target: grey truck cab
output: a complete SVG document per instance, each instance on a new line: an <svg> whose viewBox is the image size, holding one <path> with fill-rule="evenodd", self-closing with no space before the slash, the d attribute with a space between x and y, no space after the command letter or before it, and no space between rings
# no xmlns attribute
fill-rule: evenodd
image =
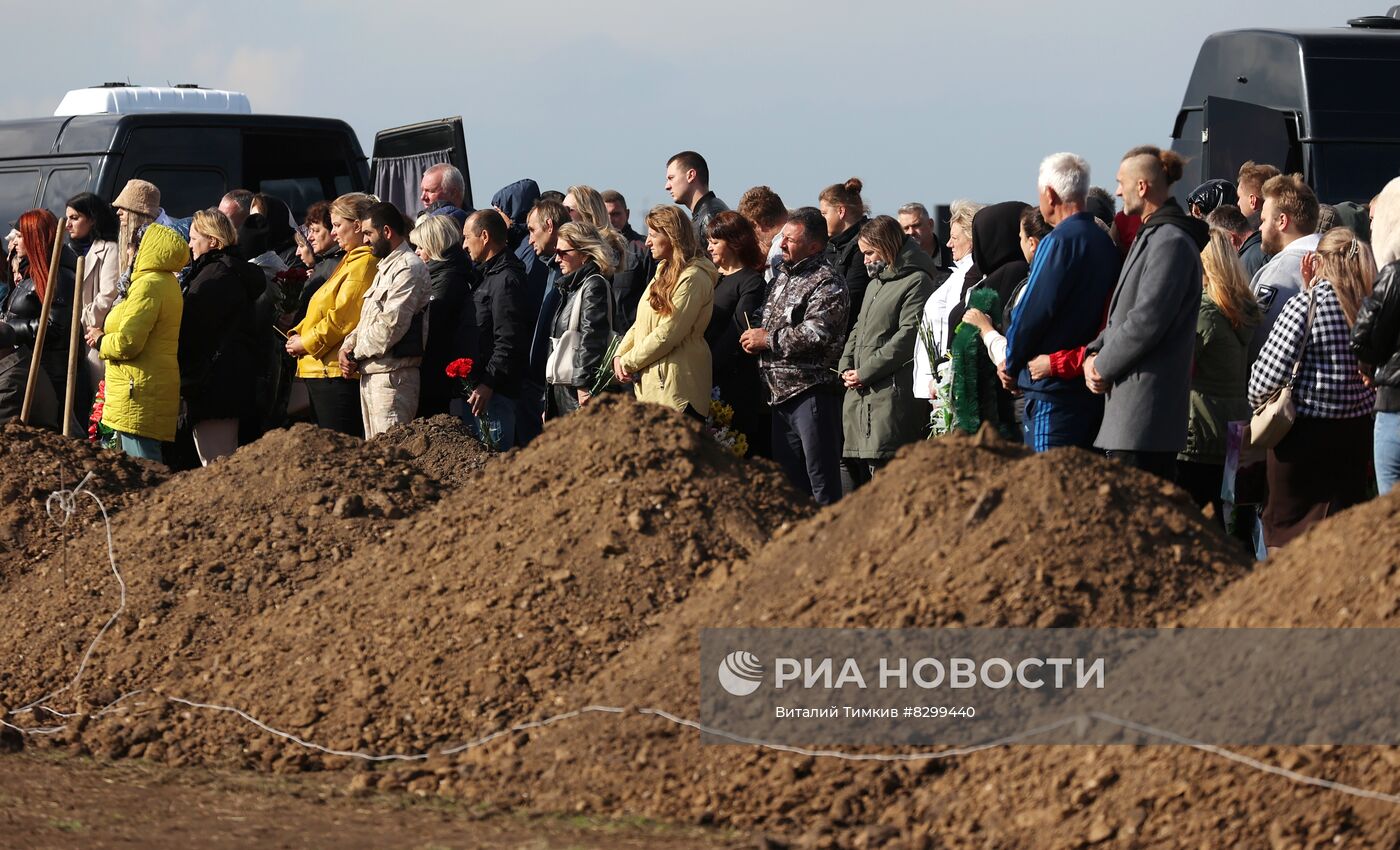
<svg viewBox="0 0 1400 850"><path fill-rule="evenodd" d="M1178 185L1182 195L1211 177L1235 180L1240 165L1247 160L1273 164L1288 172L1301 172L1324 202L1367 201L1400 172L1400 101L1392 93L1400 89L1400 7L1394 7L1388 15L1353 19L1346 27L1292 31L1263 29L1222 32L1212 35L1202 45L1174 127L1172 148L1189 157L1185 175Z"/></svg>
<svg viewBox="0 0 1400 850"><path fill-rule="evenodd" d="M26 209L43 206L61 217L66 199L84 190L111 200L132 177L147 180L161 188L163 207L171 217L186 217L199 209L216 206L224 193L237 187L270 194L287 202L299 220L309 203L379 185L381 195L412 214L419 209L416 178L429 164L450 162L469 175L460 116L380 132L376 138L373 170L349 124L337 119L253 113L244 95L192 87L148 88L109 84L68 93L55 116L0 122L0 223L13 221Z"/></svg>

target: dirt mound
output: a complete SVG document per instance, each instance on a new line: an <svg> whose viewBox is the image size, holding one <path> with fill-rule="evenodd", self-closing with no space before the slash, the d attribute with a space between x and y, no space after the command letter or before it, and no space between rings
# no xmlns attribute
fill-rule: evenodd
<svg viewBox="0 0 1400 850"><path fill-rule="evenodd" d="M399 448L430 476L451 487L461 487L476 477L495 455L472 435L459 417L448 415L439 415L426 419L417 419L376 436L372 442L382 443Z"/></svg>
<svg viewBox="0 0 1400 850"><path fill-rule="evenodd" d="M113 451L103 451L84 440L68 439L56 433L11 422L0 429L0 584L30 560L55 550L65 535L72 535L102 518L99 509L89 498L77 499L78 512L65 531L49 519L44 508L50 494L59 489L72 489L89 470L94 474L84 489L100 498L112 516L135 502L143 491L161 482L170 475L166 467Z"/></svg>
<svg viewBox="0 0 1400 850"><path fill-rule="evenodd" d="M189 641L174 655L140 655L141 632L113 640L96 675L134 685L145 681L168 693L241 708L270 724L335 748L410 753L495 730L501 722L558 705L566 688L591 675L638 635L657 629L698 579L755 553L777 527L812 512L771 464L741 462L675 411L606 398L550 426L530 447L492 460L489 474L404 522L372 526L380 539L368 546L339 545L341 557L328 556L330 516L299 525L308 536L301 548L275 553L284 569L250 572L229 563L221 545L199 556L181 551L176 564L153 570L178 598L197 588L205 602L186 613L207 618L206 639ZM342 759L317 756L234 720L139 697L110 723L90 723L81 740L92 751L159 758L175 764L223 761L286 769L347 763ZM325 477L303 499L332 489L378 495L350 480L362 466L326 454ZM134 527L160 529L175 501L168 495ZM148 582L132 590L142 613L162 594ZM239 538L252 542L268 532L239 526ZM276 492L276 482L251 480L249 490ZM0 701L21 690L13 683L0 680ZM52 656L39 669L72 670ZM263 578L279 577L276 593L265 592ZM281 515L269 523L301 522Z"/></svg>
<svg viewBox="0 0 1400 850"><path fill-rule="evenodd" d="M1105 846L1267 846L1280 849L1328 846L1393 847L1400 832L1400 806L1290 782L1190 748L1078 748L1048 747L986 753L964 760L963 769L920 802L923 814L944 822L946 834L962 837L948 846L982 847L975 835L995 834L1005 845L1077 846L1102 835ZM1388 532L1400 519L1399 493L1355 508L1322 523L1245 578L1181 617L1182 624L1190 627L1394 628L1400 618L1400 541ZM1400 747L1323 746L1319 747L1239 747L1232 750L1270 765L1387 794L1400 794Z"/></svg>
<svg viewBox="0 0 1400 850"><path fill-rule="evenodd" d="M207 467L183 473L148 491L112 519L116 562L127 583L127 607L95 654L75 698L99 707L127 690L176 680L220 648L229 631L285 602L324 571L334 570L358 549L384 535L393 524L436 500L442 486L411 465L400 450L383 444L370 444L305 424L274 432ZM12 614L0 620L0 645L23 648L17 660L0 668L0 705L18 706L68 681L92 637L118 606L119 593L109 569L105 532L100 523L6 587Z"/></svg>
<svg viewBox="0 0 1400 850"><path fill-rule="evenodd" d="M865 489L782 535L751 561L735 562L667 617L665 628L624 652L593 681L572 691L566 707L594 702L657 707L694 719L698 710L698 635L704 627L1150 626L1172 622L1190 606L1217 593L1250 567L1175 486L1076 450L1036 455L996 441L956 437L909 447ZM774 831L787 836L807 834L813 842L878 845L887 840L915 842L926 833L926 813L916 813L916 793L952 764L860 764L741 748L703 745L696 734L654 719L605 717L528 733L512 747L487 748L471 756L460 780L462 792L505 803L546 809L621 812Z"/></svg>

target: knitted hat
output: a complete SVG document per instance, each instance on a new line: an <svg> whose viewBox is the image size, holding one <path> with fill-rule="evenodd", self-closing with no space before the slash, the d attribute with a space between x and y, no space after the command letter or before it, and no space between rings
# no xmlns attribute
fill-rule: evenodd
<svg viewBox="0 0 1400 850"><path fill-rule="evenodd" d="M126 185L113 203L113 207L123 209L153 218L158 217L160 210L160 190L153 184L147 181L132 178Z"/></svg>

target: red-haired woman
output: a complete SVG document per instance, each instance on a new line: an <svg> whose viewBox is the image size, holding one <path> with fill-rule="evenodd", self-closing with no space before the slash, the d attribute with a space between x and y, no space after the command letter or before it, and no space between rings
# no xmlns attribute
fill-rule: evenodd
<svg viewBox="0 0 1400 850"><path fill-rule="evenodd" d="M755 226L740 213L723 210L712 217L708 226L708 251L720 274L714 290L713 313L704 336L710 347L713 369L713 383L721 399L734 409L733 427L747 436L751 455L768 457L771 453L771 424L756 356L746 353L739 344L740 335L749 328L762 326L761 313L766 294L766 285L763 273L766 263L764 253L758 245Z"/></svg>
<svg viewBox="0 0 1400 850"><path fill-rule="evenodd" d="M12 289L0 309L0 320L12 328L16 344L33 349L38 335L53 248L59 225L58 219L46 209L31 209L22 214L17 223L18 237L16 244L24 276ZM43 350L38 355L57 397L63 400L66 387L67 365L76 258L72 251L65 247L60 255L60 266L48 320ZM79 370L76 397L82 404L91 399L85 371Z"/></svg>
<svg viewBox="0 0 1400 850"><path fill-rule="evenodd" d="M699 255L690 218L676 205L658 205L647 214L648 246L659 265L655 275L641 296L636 320L620 344L613 362L615 377L624 383L635 383L635 396L641 401L666 405L703 420L708 416L711 397L712 379L710 351L704 336L712 313L714 287L718 274L713 263Z"/></svg>

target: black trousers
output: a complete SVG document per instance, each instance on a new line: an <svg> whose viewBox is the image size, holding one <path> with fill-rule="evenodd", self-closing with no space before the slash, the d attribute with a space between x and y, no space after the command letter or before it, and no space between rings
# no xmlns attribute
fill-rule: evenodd
<svg viewBox="0 0 1400 850"><path fill-rule="evenodd" d="M847 457L842 459L841 476L843 495L849 495L857 489L870 481L875 473L887 464L889 460L882 460Z"/></svg>
<svg viewBox="0 0 1400 850"><path fill-rule="evenodd" d="M1138 451L1109 450L1105 451L1107 457L1123 464L1134 467L1169 481L1175 481L1176 475L1176 452L1152 452Z"/></svg>
<svg viewBox="0 0 1400 850"><path fill-rule="evenodd" d="M364 436L359 383L357 379L333 378L305 378L310 403L315 420L320 427L360 438Z"/></svg>
<svg viewBox="0 0 1400 850"><path fill-rule="evenodd" d="M843 440L841 414L841 396L831 389L813 388L774 406L772 419L773 455L795 486L810 495L821 505L831 504L841 498L841 455Z"/></svg>

